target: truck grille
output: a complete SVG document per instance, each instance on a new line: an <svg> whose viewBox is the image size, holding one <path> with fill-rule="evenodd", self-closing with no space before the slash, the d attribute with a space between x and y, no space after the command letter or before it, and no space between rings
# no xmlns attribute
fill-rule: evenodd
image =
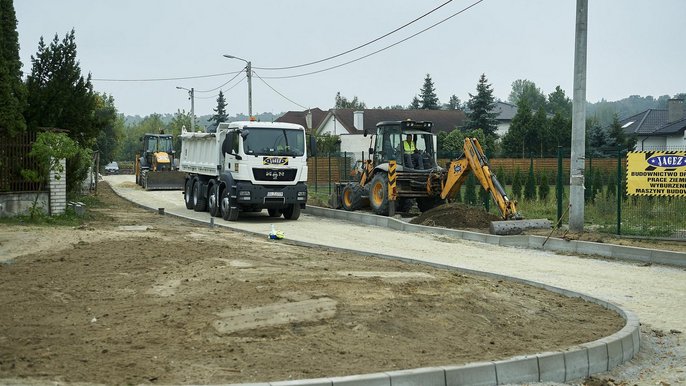
<svg viewBox="0 0 686 386"><path fill-rule="evenodd" d="M256 181L294 181L297 173L297 169L261 169L253 169L253 175Z"/></svg>

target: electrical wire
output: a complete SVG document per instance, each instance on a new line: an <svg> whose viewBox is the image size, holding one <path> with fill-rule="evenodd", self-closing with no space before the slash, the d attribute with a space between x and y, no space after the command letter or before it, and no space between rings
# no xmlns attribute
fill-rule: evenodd
<svg viewBox="0 0 686 386"><path fill-rule="evenodd" d="M341 53L318 60L298 65L282 67L252 67L253 69L264 70L284 70L298 68L320 63L342 56L360 49L378 41L390 35L403 29L429 15L453 1L454 0L449 0L426 13L403 25L391 31L368 42L348 50Z"/></svg>
<svg viewBox="0 0 686 386"><path fill-rule="evenodd" d="M159 78L135 79L122 79L100 78L92 78L91 81L110 82L146 82L169 81L185 80L216 77L230 75L240 73L244 71L242 69L241 71L221 73L215 74L192 76L181 77Z"/></svg>
<svg viewBox="0 0 686 386"><path fill-rule="evenodd" d="M219 86L212 89L206 90L196 90L193 92L200 93L207 93L215 91L222 88L223 87L232 81L239 76L242 72L238 72L230 79L226 82Z"/></svg>
<svg viewBox="0 0 686 386"><path fill-rule="evenodd" d="M485 0L479 0L448 17L410 36L378 50L371 53L346 62L338 65L315 71L299 74L287 76L265 76L264 79L285 79L301 77L320 73L341 67L361 60L391 48L417 36L433 28L466 11Z"/></svg>
<svg viewBox="0 0 686 386"><path fill-rule="evenodd" d="M247 76L242 77L237 83L230 87L225 90L221 90L224 94L242 83L247 77ZM218 93L211 96L199 97L195 96L195 99L213 99L218 97Z"/></svg>
<svg viewBox="0 0 686 386"><path fill-rule="evenodd" d="M261 77L255 72L253 70L253 74L259 79L273 91L277 94L288 101L304 109L308 109L309 108L298 103L287 97L280 92L275 89L270 85Z"/></svg>

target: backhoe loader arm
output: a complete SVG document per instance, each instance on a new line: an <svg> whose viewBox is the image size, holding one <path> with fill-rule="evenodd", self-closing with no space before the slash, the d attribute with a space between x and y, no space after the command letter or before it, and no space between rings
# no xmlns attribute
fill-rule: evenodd
<svg viewBox="0 0 686 386"><path fill-rule="evenodd" d="M441 198L454 197L464 181L469 171L473 172L475 176L481 185L491 196L498 206L503 219L508 220L521 219L521 215L517 211L515 203L508 198L504 189L495 176L491 171L490 166L481 146L476 138L465 138L464 145L464 153L462 157L450 163L441 194Z"/></svg>

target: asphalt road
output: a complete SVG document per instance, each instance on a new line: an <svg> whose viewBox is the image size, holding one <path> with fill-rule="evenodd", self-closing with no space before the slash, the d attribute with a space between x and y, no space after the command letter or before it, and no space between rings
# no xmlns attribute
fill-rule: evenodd
<svg viewBox="0 0 686 386"><path fill-rule="evenodd" d="M275 228L284 232L287 239L359 251L366 253L390 255L521 278L586 294L615 303L637 314L642 324L642 347L638 357L607 374L618 380L624 377L632 384L686 383L686 345L681 344L686 330L686 269L655 265L647 266L640 264L557 254L536 250L503 247L449 238L445 236L400 232L388 229L302 214L298 221L269 218L265 211L258 214L252 213L242 214L238 222L227 222L218 217L214 219L215 224L267 236L273 223ZM178 191L145 191L135 185L133 175L115 175L105 177L118 194L137 203L154 209L164 208L164 212L210 223L210 213L200 213L185 209L182 192ZM666 340L648 333L653 330L665 332L670 339Z"/></svg>

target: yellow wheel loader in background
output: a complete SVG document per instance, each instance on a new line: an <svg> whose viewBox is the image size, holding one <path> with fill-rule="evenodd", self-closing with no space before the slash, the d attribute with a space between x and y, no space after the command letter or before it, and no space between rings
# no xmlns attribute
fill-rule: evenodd
<svg viewBox="0 0 686 386"><path fill-rule="evenodd" d="M169 134L145 134L141 139L143 146L142 152L136 155L135 168L136 183L141 186L146 190L183 190L185 181L185 173L178 171L178 167L175 162L175 153L173 149L173 136Z"/></svg>
<svg viewBox="0 0 686 386"><path fill-rule="evenodd" d="M432 132L432 122L406 121L380 121L376 126L376 133L371 133L371 145L369 149L369 159L363 160L361 165L354 170L355 180L351 182L337 184L331 198L331 207L353 210L369 205L376 214L387 215L396 211L408 211L412 206L412 200L416 200L419 210L425 212L454 198L470 172L474 173L481 186L489 193L499 209L503 221L494 221L491 225L491 234L516 234L525 229L538 228L550 228L551 224L549 220L524 220L516 208L516 202L509 199L504 189L490 168L488 160L476 138L466 138L464 144L464 152L458 159L450 161L445 169L437 165L436 151L437 141L436 137ZM413 137L414 145L410 147L412 154L408 154L408 148L403 143L409 134ZM370 134L365 131L365 136Z"/></svg>

